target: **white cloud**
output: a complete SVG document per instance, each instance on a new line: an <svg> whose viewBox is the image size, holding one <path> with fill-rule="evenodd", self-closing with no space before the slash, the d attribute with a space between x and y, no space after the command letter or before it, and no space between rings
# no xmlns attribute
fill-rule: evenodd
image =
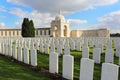
<svg viewBox="0 0 120 80"><path fill-rule="evenodd" d="M50 22L52 19L51 15L48 13L43 14L38 12L39 11L35 11L29 12L21 10L23 9L17 8L15 8L11 10L10 13L19 17L20 19L21 17L21 21L15 23L17 27L21 27L22 21L24 17L25 19L25 17L33 20L35 27L50 27Z"/></svg>
<svg viewBox="0 0 120 80"><path fill-rule="evenodd" d="M71 24L76 25L84 24L87 23L87 20L83 20L75 19L67 19L69 20Z"/></svg>
<svg viewBox="0 0 120 80"><path fill-rule="evenodd" d="M69 13L73 12L72 13L79 10L83 10L93 8L96 6L100 6L112 4L116 3L118 0L73 0L75 1L71 0L53 0L55 1L47 0L7 0L7 2L12 3L18 5L22 5L30 7L42 13L44 12L47 13L57 13L60 8L63 12L64 13Z"/></svg>
<svg viewBox="0 0 120 80"><path fill-rule="evenodd" d="M98 18L99 24L93 25L89 28L94 29L92 28L96 29L105 28L109 28L111 33L120 33L120 11L114 11L116 12L112 12L100 18Z"/></svg>
<svg viewBox="0 0 120 80"><path fill-rule="evenodd" d="M111 30L111 33L120 33L120 30L113 30L115 29Z"/></svg>
<svg viewBox="0 0 120 80"><path fill-rule="evenodd" d="M110 29L117 29L115 30L119 29L120 31L120 11L115 11L117 12L113 12L109 14L104 16L104 17L98 19L100 23L100 24L108 26Z"/></svg>
<svg viewBox="0 0 120 80"><path fill-rule="evenodd" d="M5 23L1 22L0 23L0 29L2 29L6 28Z"/></svg>
<svg viewBox="0 0 120 80"><path fill-rule="evenodd" d="M24 11L22 9L18 8L15 8L11 10L10 13L15 15L19 17L20 18L22 19L20 21L15 23L16 27L19 28L21 27L22 21L24 17L28 17L28 18L33 20L35 27L50 27L50 23L52 19L53 20L55 19L48 13L39 13L38 11L34 11L30 12ZM87 21L85 20L73 19L69 19L70 23L70 24L75 26L75 25L79 26L78 25L87 23Z"/></svg>
<svg viewBox="0 0 120 80"><path fill-rule="evenodd" d="M35 24L36 27L46 27L44 26L50 27L50 22L53 18L53 15L55 18L55 14L59 11L57 10L61 9L63 14L68 14L73 13L77 11L89 9L96 8L94 7L99 6L110 5L118 2L118 0L73 0L75 1L71 0L53 0L55 1L47 0L7 0L7 2L18 5L26 6L31 8L34 10L31 12L24 11L18 8L16 8L10 11L10 13L14 14L14 15L18 16L23 19L25 17L27 17L33 20ZM114 12L105 16L101 18L99 18L99 20L100 24L98 25L94 25L94 27L101 28L101 27L103 28L107 26L108 28L113 29L114 26L115 29L119 29L120 21L120 12L118 11L119 12ZM75 24L77 25L87 23L87 21L85 20L78 20L70 19L71 24ZM16 22L16 24L22 26L20 25L22 21L22 19L20 22Z"/></svg>
<svg viewBox="0 0 120 80"><path fill-rule="evenodd" d="M119 1L117 0L94 0L95 5L94 3L95 6L100 6L113 4Z"/></svg>
<svg viewBox="0 0 120 80"><path fill-rule="evenodd" d="M22 20L21 20L17 22L15 22L15 28L21 28L22 26Z"/></svg>

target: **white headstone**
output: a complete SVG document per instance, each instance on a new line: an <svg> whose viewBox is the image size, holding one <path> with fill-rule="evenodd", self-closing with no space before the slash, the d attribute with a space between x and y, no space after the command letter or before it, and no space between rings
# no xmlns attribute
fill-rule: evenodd
<svg viewBox="0 0 120 80"><path fill-rule="evenodd" d="M49 45L47 44L45 44L45 54L49 54Z"/></svg>
<svg viewBox="0 0 120 80"><path fill-rule="evenodd" d="M18 47L18 61L23 61L22 52L22 47Z"/></svg>
<svg viewBox="0 0 120 80"><path fill-rule="evenodd" d="M120 65L120 56L119 58L119 67Z"/></svg>
<svg viewBox="0 0 120 80"><path fill-rule="evenodd" d="M31 49L34 49L34 42L32 40L31 45Z"/></svg>
<svg viewBox="0 0 120 80"><path fill-rule="evenodd" d="M18 47L22 46L21 45L19 41L18 43Z"/></svg>
<svg viewBox="0 0 120 80"><path fill-rule="evenodd" d="M22 47L25 47L23 46L24 40L21 40L20 44L21 44Z"/></svg>
<svg viewBox="0 0 120 80"><path fill-rule="evenodd" d="M87 58L83 58L81 59L80 72L80 76L79 80L93 80L93 76L94 68L94 60L92 60Z"/></svg>
<svg viewBox="0 0 120 80"><path fill-rule="evenodd" d="M100 48L102 53L103 51L103 44L99 44L95 47L98 48Z"/></svg>
<svg viewBox="0 0 120 80"><path fill-rule="evenodd" d="M93 59L95 63L100 63L101 59L101 49L99 48L94 48L93 53Z"/></svg>
<svg viewBox="0 0 120 80"><path fill-rule="evenodd" d="M51 52L49 58L49 72L52 73L58 73L58 54L53 52Z"/></svg>
<svg viewBox="0 0 120 80"><path fill-rule="evenodd" d="M58 46L57 47L57 52L60 56L62 53L62 46L60 45Z"/></svg>
<svg viewBox="0 0 120 80"><path fill-rule="evenodd" d="M112 44L110 43L108 43L106 47L106 51L108 49L112 49Z"/></svg>
<svg viewBox="0 0 120 80"><path fill-rule="evenodd" d="M120 51L120 47L119 45L116 49L116 57L119 57Z"/></svg>
<svg viewBox="0 0 120 80"><path fill-rule="evenodd" d="M29 64L29 50L26 48L24 48L24 63Z"/></svg>
<svg viewBox="0 0 120 80"><path fill-rule="evenodd" d="M89 46L92 47L94 47L94 44L92 40L90 43L89 41Z"/></svg>
<svg viewBox="0 0 120 80"><path fill-rule="evenodd" d="M66 46L65 48L64 46L64 55L70 55L70 48Z"/></svg>
<svg viewBox="0 0 120 80"><path fill-rule="evenodd" d="M17 59L17 47L15 46L13 46L13 52L12 50L13 55L13 58L16 59Z"/></svg>
<svg viewBox="0 0 120 80"><path fill-rule="evenodd" d="M37 66L37 53L35 49L32 49L31 52L31 65L33 66Z"/></svg>
<svg viewBox="0 0 120 80"><path fill-rule="evenodd" d="M0 55L2 51L2 45L0 41Z"/></svg>
<svg viewBox="0 0 120 80"><path fill-rule="evenodd" d="M89 58L89 48L82 48L82 58Z"/></svg>
<svg viewBox="0 0 120 80"><path fill-rule="evenodd" d="M56 45L52 44L50 46L50 52L55 52L55 46Z"/></svg>
<svg viewBox="0 0 120 80"><path fill-rule="evenodd" d="M6 55L6 42L4 45L4 55Z"/></svg>
<svg viewBox="0 0 120 80"><path fill-rule="evenodd" d="M62 74L64 78L71 80L73 80L74 66L74 57L70 55L63 55L63 68L62 73L64 74Z"/></svg>
<svg viewBox="0 0 120 80"><path fill-rule="evenodd" d="M29 40L27 44L29 50L31 46L31 41L30 42Z"/></svg>
<svg viewBox="0 0 120 80"><path fill-rule="evenodd" d="M36 42L35 44L35 48L38 49L38 48L39 44L38 46L39 42Z"/></svg>
<svg viewBox="0 0 120 80"><path fill-rule="evenodd" d="M43 43L40 43L40 52L43 53L44 53Z"/></svg>
<svg viewBox="0 0 120 80"><path fill-rule="evenodd" d="M8 47L8 52L9 50L8 55L11 56L12 56L12 45L9 44Z"/></svg>
<svg viewBox="0 0 120 80"><path fill-rule="evenodd" d="M1 48L2 51L2 54L5 54L4 47L5 49L4 44L3 42L1 46L2 46L2 50Z"/></svg>
<svg viewBox="0 0 120 80"><path fill-rule="evenodd" d="M77 42L76 46L76 50L79 51L81 51L81 46L80 42Z"/></svg>
<svg viewBox="0 0 120 80"><path fill-rule="evenodd" d="M114 59L114 53L112 49L107 49L105 55L105 62L108 63L113 63Z"/></svg>
<svg viewBox="0 0 120 80"><path fill-rule="evenodd" d="M4 49L6 57L8 54L8 45L6 44L4 44Z"/></svg>
<svg viewBox="0 0 120 80"><path fill-rule="evenodd" d="M75 44L73 40L70 44L70 48L71 50L75 50Z"/></svg>
<svg viewBox="0 0 120 80"><path fill-rule="evenodd" d="M118 76L119 68L118 66L110 63L103 63L102 66L102 71L101 80L118 80Z"/></svg>
<svg viewBox="0 0 120 80"><path fill-rule="evenodd" d="M83 48L87 48L88 47L88 43L86 42L85 42L82 47Z"/></svg>
<svg viewBox="0 0 120 80"><path fill-rule="evenodd" d="M27 46L27 42L25 40L23 45L25 45L22 47L26 48Z"/></svg>
<svg viewBox="0 0 120 80"><path fill-rule="evenodd" d="M119 67L120 65L120 54L119 55ZM120 50L118 51L120 52Z"/></svg>

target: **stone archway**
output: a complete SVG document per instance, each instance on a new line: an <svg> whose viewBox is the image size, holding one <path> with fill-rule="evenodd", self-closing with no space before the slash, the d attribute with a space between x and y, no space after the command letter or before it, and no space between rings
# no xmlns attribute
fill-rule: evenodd
<svg viewBox="0 0 120 80"><path fill-rule="evenodd" d="M67 30L68 32L67 27L68 26L64 25L64 32L63 30L64 34L64 37L67 37L67 32L68 34Z"/></svg>
<svg viewBox="0 0 120 80"><path fill-rule="evenodd" d="M55 26L53 28L53 35L54 37L58 37L58 28L59 27Z"/></svg>

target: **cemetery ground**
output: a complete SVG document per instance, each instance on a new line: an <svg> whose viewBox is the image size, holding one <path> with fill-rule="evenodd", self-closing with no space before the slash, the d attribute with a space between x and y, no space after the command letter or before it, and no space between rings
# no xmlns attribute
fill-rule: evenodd
<svg viewBox="0 0 120 80"><path fill-rule="evenodd" d="M34 71L31 70L27 68L27 65L26 67L23 63L23 65L19 64L12 59L8 58L4 56L1 56L0 54L0 80L49 80L49 78L44 76L45 75L43 75L39 73L39 74Z"/></svg>
<svg viewBox="0 0 120 80"><path fill-rule="evenodd" d="M40 73L30 69L30 68L27 67L16 62L16 63L14 62L10 59L9 58L7 59L4 57L0 56L0 64L1 62L0 67L1 65L0 70L0 80L9 80L7 79L12 80L48 80L50 79L50 75L49 78L46 73L46 76L41 74ZM73 57L74 55L74 80L79 80L80 72L80 63L82 56L82 51L78 51L75 50L71 51L70 52L70 53ZM40 53L38 49L37 51L37 65L38 63L37 68L39 69L41 68L47 71L49 71L49 55L44 53ZM93 76L94 80L101 80L101 73L102 63L106 62L105 61L105 52L106 50L104 46L104 50L101 54L101 62L100 64L96 64L95 62L94 70L94 74ZM62 66L63 55L62 55L60 56L59 57L59 68L58 66L59 71L58 74L62 75L62 68L63 64ZM93 59L93 48L89 48L89 58L92 59ZM117 66L119 62L119 58L114 55L114 64L117 64ZM119 71L119 76L118 80L120 80L120 68ZM114 48L112 49L116 52ZM64 54L64 50L62 53ZM52 78L52 80L56 80L54 79ZM60 78L59 80L61 80Z"/></svg>
<svg viewBox="0 0 120 80"><path fill-rule="evenodd" d="M80 61L82 57L82 51L78 51L74 50L75 51L71 51L70 53L73 57L74 55L74 80L79 80L80 70ZM105 48L104 51L101 55L101 63L100 64L96 64L95 62L94 71L94 76L93 74L94 78L93 76L94 80L101 80L101 75L102 63L106 62L105 61ZM45 53L41 53L39 54L38 55L38 66L44 67L45 69L49 70L49 55L43 54ZM60 56L59 59L59 73L62 74L62 56ZM91 60L92 58L93 52L93 48L90 48L89 57ZM119 58L114 56L114 64L118 64L119 62ZM120 72L119 74L119 79L117 80L120 80ZM118 70L120 71L120 69Z"/></svg>

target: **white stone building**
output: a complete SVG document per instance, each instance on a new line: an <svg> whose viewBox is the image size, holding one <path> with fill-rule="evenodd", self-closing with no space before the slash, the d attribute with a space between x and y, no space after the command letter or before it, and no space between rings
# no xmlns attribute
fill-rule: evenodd
<svg viewBox="0 0 120 80"><path fill-rule="evenodd" d="M60 37L110 37L110 30L108 29L104 29L90 30L70 30L69 27L70 22L67 20L65 20L64 16L60 14L56 16L55 19L56 20L52 20L51 25L51 27L47 28L36 28L35 31L35 36L37 37L41 36L45 36ZM0 29L0 37L21 37L21 29Z"/></svg>

